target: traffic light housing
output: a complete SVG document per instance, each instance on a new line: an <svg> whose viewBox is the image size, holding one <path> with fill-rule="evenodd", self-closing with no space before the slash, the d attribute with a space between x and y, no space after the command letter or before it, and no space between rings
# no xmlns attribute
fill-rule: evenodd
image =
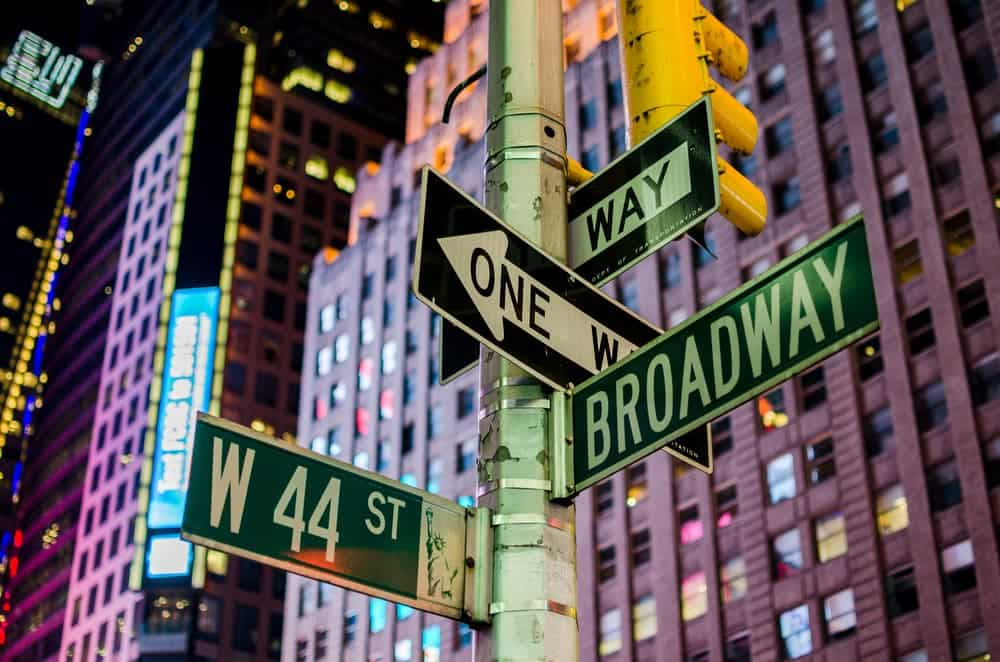
<svg viewBox="0 0 1000 662"><path fill-rule="evenodd" d="M698 0L618 0L619 35L624 69L626 106L629 117L630 144L634 145L706 94L710 95L717 137L740 154L749 154L757 144L758 124L752 112L712 79L707 66L713 63L723 76L737 82L745 74L748 62L748 51L745 43L702 6ZM723 159L719 157L720 189L720 213L747 235L758 235L764 228L767 210L766 199L762 191Z"/></svg>

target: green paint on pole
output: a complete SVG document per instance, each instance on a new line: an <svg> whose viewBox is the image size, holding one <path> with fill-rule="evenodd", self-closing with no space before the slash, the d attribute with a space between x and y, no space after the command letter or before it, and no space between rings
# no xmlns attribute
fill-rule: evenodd
<svg viewBox="0 0 1000 662"><path fill-rule="evenodd" d="M197 423L188 492L181 537L202 545L249 558L296 573L456 619L462 617L465 572L466 510L450 501L211 416L201 415Z"/></svg>
<svg viewBox="0 0 1000 662"><path fill-rule="evenodd" d="M578 386L572 393L573 471L578 492L661 447L684 459L695 453L683 445L681 435L722 415L878 328L875 294L863 220L859 216L826 235L622 361Z"/></svg>

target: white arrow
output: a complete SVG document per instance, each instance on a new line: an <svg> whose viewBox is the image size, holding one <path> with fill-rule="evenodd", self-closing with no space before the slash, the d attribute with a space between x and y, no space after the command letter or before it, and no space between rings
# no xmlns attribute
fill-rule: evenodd
<svg viewBox="0 0 1000 662"><path fill-rule="evenodd" d="M504 340L504 319L525 331L575 363L595 374L636 350L636 346L573 305L506 258L508 238L502 230L438 238L444 254L497 342Z"/></svg>

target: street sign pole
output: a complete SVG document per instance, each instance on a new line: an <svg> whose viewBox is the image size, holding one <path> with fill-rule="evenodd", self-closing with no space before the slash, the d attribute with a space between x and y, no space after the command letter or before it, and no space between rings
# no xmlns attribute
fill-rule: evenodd
<svg viewBox="0 0 1000 662"><path fill-rule="evenodd" d="M552 437L561 430L565 400L521 368L483 347L480 377L481 406L478 505L491 508L494 539L491 626L478 632L475 657L478 662L501 660L554 660L576 662L578 655L575 525L574 506L549 502ZM489 16L487 160L485 166L486 205L490 210L552 256L566 260L565 130L564 125L562 11L560 0L521 0L493 3Z"/></svg>

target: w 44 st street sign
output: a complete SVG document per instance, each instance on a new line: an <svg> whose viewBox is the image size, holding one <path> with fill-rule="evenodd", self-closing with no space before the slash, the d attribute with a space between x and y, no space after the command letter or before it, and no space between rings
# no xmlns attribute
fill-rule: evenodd
<svg viewBox="0 0 1000 662"><path fill-rule="evenodd" d="M873 281L863 220L859 217L842 225L627 358L575 388L572 393L572 445L571 478L577 492L662 447L673 448L677 455L693 454L679 439L681 435L723 414L879 328Z"/></svg>
<svg viewBox="0 0 1000 662"><path fill-rule="evenodd" d="M189 487L181 535L192 542L259 561L272 566L455 619L466 619L466 583L472 572L466 565L466 550L473 545L472 511L432 494L285 443L224 420L202 414L197 421Z"/></svg>

